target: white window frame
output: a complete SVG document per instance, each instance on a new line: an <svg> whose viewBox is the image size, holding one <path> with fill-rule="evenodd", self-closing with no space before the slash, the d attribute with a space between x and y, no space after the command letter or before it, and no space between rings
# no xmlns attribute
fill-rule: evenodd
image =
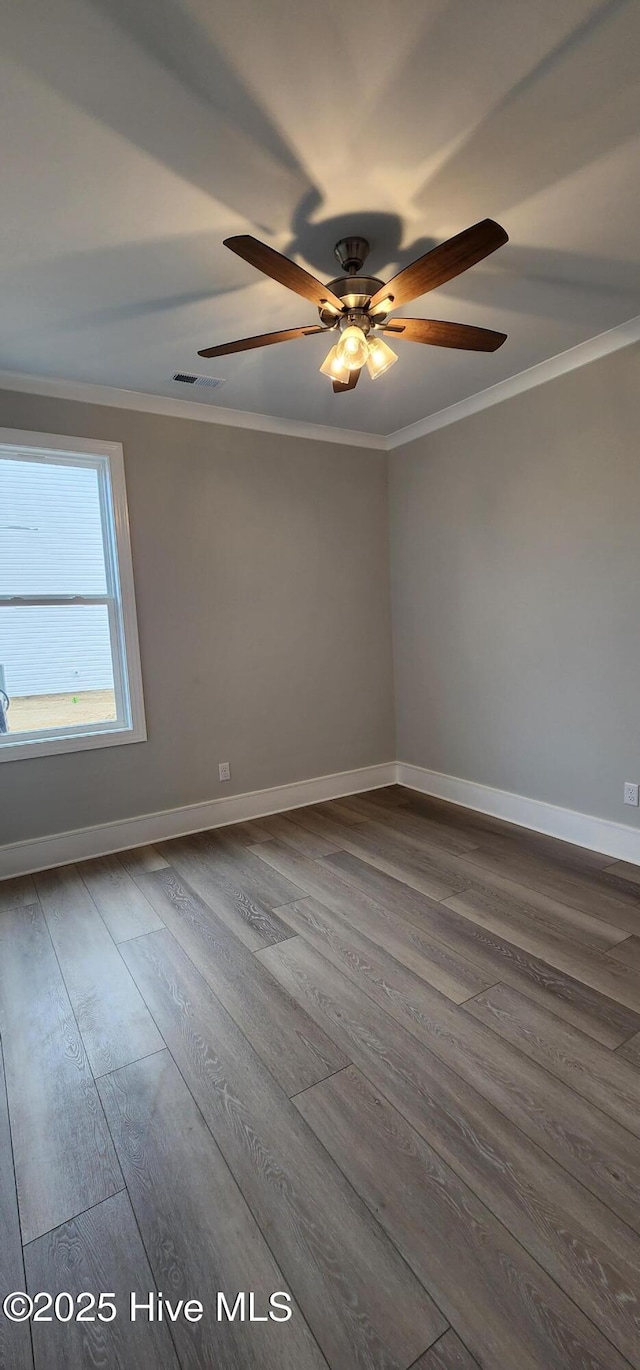
<svg viewBox="0 0 640 1370"><path fill-rule="evenodd" d="M0 610L6 612L5 606L107 605L109 617L117 718L113 721L13 734L0 734L0 762L141 742L147 739L125 480L123 447L118 443L0 428L0 458L90 467L98 472L106 574L106 594L88 596L76 595L0 596Z"/></svg>

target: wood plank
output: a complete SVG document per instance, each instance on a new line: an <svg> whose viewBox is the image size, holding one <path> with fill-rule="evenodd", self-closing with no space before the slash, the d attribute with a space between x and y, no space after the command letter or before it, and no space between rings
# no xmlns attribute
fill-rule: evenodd
<svg viewBox="0 0 640 1370"><path fill-rule="evenodd" d="M236 879L240 879L243 886L251 896L262 900L270 910L298 896L298 891L289 882L273 872L265 872L256 857L246 845L237 841L224 828L195 835L191 840L199 849L210 853L215 859L216 868L226 866Z"/></svg>
<svg viewBox="0 0 640 1370"><path fill-rule="evenodd" d="M354 1365L385 1370L406 1368L446 1329L445 1321L317 1141L187 957L168 933L156 933L126 944L123 950L177 1063L273 1251L275 1258L333 1370L353 1370Z"/></svg>
<svg viewBox="0 0 640 1370"><path fill-rule="evenodd" d="M0 1301L8 1292L26 1289L15 1177L14 1173L5 1079L2 1053L0 1048ZM0 1365L8 1370L33 1370L30 1333L28 1324L13 1323L4 1316L0 1315Z"/></svg>
<svg viewBox="0 0 640 1370"><path fill-rule="evenodd" d="M388 908L346 884L333 870L319 862L305 861L274 839L265 852L264 858L305 887L309 893L351 926L386 948L394 957L458 1003L497 979L492 973L488 976L471 961L429 935ZM287 916L287 906L283 906L278 913L284 922L290 922Z"/></svg>
<svg viewBox="0 0 640 1370"><path fill-rule="evenodd" d="M511 1232L548 1274L634 1365L638 1364L640 1312L637 1294L640 1247L638 1236L464 1080L419 1043L299 938L260 953L287 986L337 1039L376 1090L382 1092L441 1158ZM390 1171L378 1177L383 1184L390 1182ZM451 1009L452 1013L464 1018L464 1010ZM459 1315L451 1320L462 1330ZM313 1088L322 1091L328 1081ZM411 1190L409 1200L419 1198Z"/></svg>
<svg viewBox="0 0 640 1370"><path fill-rule="evenodd" d="M640 1137L640 1076L633 1066L524 997L508 986L498 984L465 1003L465 1011L494 1030L499 1035L635 1135Z"/></svg>
<svg viewBox="0 0 640 1370"><path fill-rule="evenodd" d="M117 853L118 859L128 873L135 877L139 874L148 873L163 868L168 864L166 860L152 844Z"/></svg>
<svg viewBox="0 0 640 1370"><path fill-rule="evenodd" d="M306 918L312 922L312 932L306 934L318 952L371 999L490 1104L635 1229L640 1232L640 1149L627 1128L605 1115L507 1042L477 1021L470 1030L470 1017L431 987L406 972L373 947L361 949L323 930L322 910L317 905ZM272 958L266 951L258 955L272 969Z"/></svg>
<svg viewBox="0 0 640 1370"><path fill-rule="evenodd" d="M490 891L498 901L501 897L510 912L510 922L537 928L542 936L547 932L557 936L563 936L594 951L604 952L627 936L624 926L616 926L577 907L573 907L525 885L494 875L487 880L478 877L470 888L483 893Z"/></svg>
<svg viewBox="0 0 640 1370"><path fill-rule="evenodd" d="M16 877L0 880L0 912L17 907L26 907L37 903L38 899L32 875L25 875Z"/></svg>
<svg viewBox="0 0 640 1370"><path fill-rule="evenodd" d="M321 862L323 867L334 870L357 890L368 895L425 931L432 937L478 966L490 982L505 981L607 1046L616 1047L640 1029L640 1015L548 964L543 959L531 955L514 943L454 911L450 903L439 904L346 852ZM320 902L327 903L327 899L319 892Z"/></svg>
<svg viewBox="0 0 640 1370"><path fill-rule="evenodd" d="M460 831L470 834L493 834L509 836L518 835L523 829L507 820L405 787L403 805L407 812L419 814L455 827Z"/></svg>
<svg viewBox="0 0 640 1370"><path fill-rule="evenodd" d="M640 970L640 936L631 935L607 951L607 955L620 962L636 970Z"/></svg>
<svg viewBox="0 0 640 1370"><path fill-rule="evenodd" d="M416 1002L420 1002L427 984L432 985L434 981L421 975L424 959L414 952L413 963L414 969L407 967L406 961L389 953L386 943L381 943L371 935L364 935L345 923L344 919L313 898L309 898L285 907L280 911L294 933L304 937L339 968L349 973L353 962L353 972L357 979L371 979L376 987L372 992L381 1003L410 992ZM263 952L257 952L254 956L261 962ZM426 1003L431 1004L427 994Z"/></svg>
<svg viewBox="0 0 640 1370"><path fill-rule="evenodd" d="M481 1365L496 1370L567 1370L567 1366L622 1367L622 1360L598 1332L431 1147L353 1066L298 1097L299 1109L417 1274L430 1288L448 1318L455 1324ZM449 1331L418 1364L428 1370L471 1370L475 1363L456 1339L446 1347Z"/></svg>
<svg viewBox="0 0 640 1370"><path fill-rule="evenodd" d="M247 881L246 872L225 858L225 850L192 838L186 838L163 844L161 850L177 873L251 951L288 936L286 928L272 911L273 907L300 897L300 891L283 879L278 891L283 896L270 905L268 879L260 886L258 878L261 873L260 862L252 882ZM258 850L271 845L266 842L254 849ZM247 850L246 855L251 859L251 851ZM264 889L265 897L260 893Z"/></svg>
<svg viewBox="0 0 640 1370"><path fill-rule="evenodd" d="M70 866L37 874L36 883L49 930L94 1075L99 1075L160 1049L164 1044L87 889L74 868Z"/></svg>
<svg viewBox="0 0 640 1370"><path fill-rule="evenodd" d="M471 1356L454 1331L450 1329L429 1351L415 1363L413 1370L479 1370L478 1364Z"/></svg>
<svg viewBox="0 0 640 1370"><path fill-rule="evenodd" d="M75 1299L83 1292L109 1291L117 1310L116 1318L109 1322L69 1322L33 1323L33 1333L36 1370L84 1370L88 1367L116 1366L133 1367L137 1370L179 1370L179 1364L167 1325L163 1322L130 1319L130 1294L134 1291L142 1302L156 1288L127 1194L123 1192L94 1207L29 1244L25 1252L28 1290L32 1297L41 1290L54 1295L65 1290Z"/></svg>
<svg viewBox="0 0 640 1370"><path fill-rule="evenodd" d="M612 875L628 880L636 884L640 883L640 866L633 863L623 861L619 861L608 865L605 868L606 873Z"/></svg>
<svg viewBox="0 0 640 1370"><path fill-rule="evenodd" d="M629 1008L636 1013L640 1012L640 973L562 935L529 922L525 915L515 910L511 896L493 887L469 889L442 902L469 919L514 942L525 950Z"/></svg>
<svg viewBox="0 0 640 1370"><path fill-rule="evenodd" d="M169 868L140 878L141 885L164 922L251 1043L263 1062L288 1094L293 1094L339 1069L347 1063L347 1059L252 954L229 929Z"/></svg>
<svg viewBox="0 0 640 1370"><path fill-rule="evenodd" d="M407 790L406 808L408 812L421 814L453 826L458 830L478 837L478 845L482 845L483 835L497 836L513 842L533 852L555 858L561 862L565 858L578 864L584 869L603 869L610 863L610 858L603 854L523 827L485 813L430 796Z"/></svg>
<svg viewBox="0 0 640 1370"><path fill-rule="evenodd" d="M404 806L392 805L387 808L377 801L372 802L368 797L357 796L353 801L354 807L362 817L382 823L392 833L399 832L419 845L423 844L454 853L465 853L479 844L479 839L463 833L455 827L422 814L411 813Z"/></svg>
<svg viewBox="0 0 640 1370"><path fill-rule="evenodd" d="M542 856L519 849L499 838L485 838L485 843L459 859L469 871L469 884L478 878L473 869L478 866L484 871L516 881L586 913L592 914L629 933L637 933L640 927L640 890L629 881L598 869L584 872L553 861L546 855Z"/></svg>
<svg viewBox="0 0 640 1370"><path fill-rule="evenodd" d="M124 1171L131 1200L157 1286L170 1298L199 1299L207 1311L198 1324L182 1318L171 1326L182 1370L219 1366L229 1370L323 1370L323 1360L299 1311L285 1324L216 1321L216 1291L224 1292L232 1306L238 1291L255 1291L256 1310L265 1315L270 1294L287 1286L192 1097L167 1051L101 1078L99 1088ZM169 933L154 933L141 941L169 937ZM128 949L142 944L130 941Z"/></svg>
<svg viewBox="0 0 640 1370"><path fill-rule="evenodd" d="M137 884L114 855L77 863L76 869L89 892L115 942L119 942L161 928L162 923Z"/></svg>
<svg viewBox="0 0 640 1370"><path fill-rule="evenodd" d="M479 841L477 846L499 847L514 854L519 853L530 855L545 860L556 870L563 870L568 873L572 871L579 875L588 877L591 871L604 871L610 860L605 854L541 833L526 828L513 826L511 831L492 835L489 841Z"/></svg>
<svg viewBox="0 0 640 1370"><path fill-rule="evenodd" d="M366 820L367 816L352 808L349 801L351 797L345 799L322 801L317 804L310 806L313 810L323 816L332 818L349 826L358 824ZM288 811L290 816L293 811Z"/></svg>
<svg viewBox="0 0 640 1370"><path fill-rule="evenodd" d="M472 881L466 888L486 892L494 892L508 901L514 915L524 920L527 925L534 923L543 932L546 928L557 934L561 933L595 950L605 950L626 937L624 929L610 925L604 921L518 883L493 874L484 879L478 868ZM345 852L339 852L325 859L334 867L347 873L345 878L355 870L362 881L362 865L368 864L367 860ZM420 896L420 892L399 877L387 876L371 864L371 881L378 880L390 889L392 879L405 890L404 899L410 899L412 894ZM421 900L417 898L414 903L418 908Z"/></svg>
<svg viewBox="0 0 640 1370"><path fill-rule="evenodd" d="M617 1049L615 1054L630 1062L636 1067L640 1067L640 1032L624 1043Z"/></svg>
<svg viewBox="0 0 640 1370"><path fill-rule="evenodd" d="M476 843L441 824L428 821L421 816L408 813L404 807L396 807L390 810L381 811L379 807L373 806L368 813L368 820L355 829L354 836L364 835L375 836L378 841L387 842L404 852L414 853L432 857L436 860L445 861L450 856L465 855L476 848Z"/></svg>
<svg viewBox="0 0 640 1370"><path fill-rule="evenodd" d="M565 927L568 935L590 946L606 949L639 924L635 911L605 896L601 901L584 899L576 896L578 874L569 880L561 871L557 876L558 884L568 895L555 890L556 872L546 860L530 856L496 837L484 839L499 844L499 854L478 865L485 847L474 848L461 855L450 853L396 830L390 831L384 822L371 821L342 838L340 845L347 851L436 900L443 900L468 888L502 890L521 910L524 916L552 929ZM320 831L339 842L339 826L326 820L304 819ZM547 874L547 880L532 886L527 874L532 864ZM589 872L589 879L602 880L602 871Z"/></svg>
<svg viewBox="0 0 640 1370"><path fill-rule="evenodd" d="M336 844L319 835L308 830L294 821L298 810L294 810L288 815L284 814L268 816L258 821L256 825L262 829L270 838L276 838L290 846L304 855L312 858L327 855L340 849Z"/></svg>
<svg viewBox="0 0 640 1370"><path fill-rule="evenodd" d="M340 802L357 807L360 800L377 803L384 808L404 806L412 792L406 788L396 784L393 784L369 790L357 792L353 795L343 796Z"/></svg>
<svg viewBox="0 0 640 1370"><path fill-rule="evenodd" d="M369 820L356 827L349 827L304 810L295 810L296 821L340 847L384 870L436 899L440 899L468 886L472 878L463 866L461 875L456 863L461 858L424 843L412 843L403 834L396 832L390 833L383 823L377 824Z"/></svg>
<svg viewBox="0 0 640 1370"><path fill-rule="evenodd" d="M224 826L222 830L223 834L236 840L241 842L245 845L249 846L262 841L269 840L268 834L262 831L256 820L249 820Z"/></svg>
<svg viewBox="0 0 640 1370"><path fill-rule="evenodd" d="M511 922L537 928L543 935L547 930L556 936L562 934L594 950L605 951L626 936L623 928L614 927L603 920L560 902L525 886L498 876L491 876L483 880L479 869L468 888L489 894L495 892L496 903L502 900L503 905L508 908ZM342 853L336 853L332 865L347 872L353 868L353 864L343 858Z"/></svg>
<svg viewBox="0 0 640 1370"><path fill-rule="evenodd" d="M27 1242L121 1189L123 1182L70 1003L40 907L6 911L0 919L0 1019L23 1242Z"/></svg>
<svg viewBox="0 0 640 1370"><path fill-rule="evenodd" d="M379 806L373 806L373 810L368 810L368 821L354 830L354 840L364 835L371 839L371 851L375 850L373 839L378 843L389 844L390 854L395 851L433 858L439 868L455 878L457 869L454 861L448 865L448 858L468 854L475 849L477 843L445 825L428 820L422 816L409 813L405 807L397 807L390 810L381 810Z"/></svg>
<svg viewBox="0 0 640 1370"><path fill-rule="evenodd" d="M592 870L604 870L611 858L588 847L581 847L545 833L537 833L528 827L520 827L515 823L508 823L473 810L446 803L442 800L429 807L430 821L440 821L473 838L475 847L502 848L507 852L526 854L546 859L557 869L573 870L580 874L587 874ZM414 803L409 803L405 811L413 815L417 810ZM426 812L421 808L422 817L426 817Z"/></svg>

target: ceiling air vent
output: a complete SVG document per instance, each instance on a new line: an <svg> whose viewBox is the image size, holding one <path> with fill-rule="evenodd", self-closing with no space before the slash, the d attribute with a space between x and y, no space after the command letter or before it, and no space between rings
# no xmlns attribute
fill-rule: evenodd
<svg viewBox="0 0 640 1370"><path fill-rule="evenodd" d="M224 378L217 378L189 373L177 372L172 377L173 381L188 385L212 388L218 387L224 384Z"/></svg>

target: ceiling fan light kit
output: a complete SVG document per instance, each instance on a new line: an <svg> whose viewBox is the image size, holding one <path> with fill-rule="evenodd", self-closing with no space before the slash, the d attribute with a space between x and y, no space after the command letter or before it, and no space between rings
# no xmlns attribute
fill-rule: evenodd
<svg viewBox="0 0 640 1370"><path fill-rule="evenodd" d="M390 282L360 274L370 248L366 239L356 236L340 239L333 250L345 274L325 285L300 266L250 235L239 235L225 240L225 246L270 277L316 305L321 324L278 331L204 349L197 355L209 358L265 346L323 332L340 331L340 339L331 348L319 371L332 380L334 393L354 389L365 364L372 380L385 373L399 358L379 333L406 341L465 350L494 351L504 343L506 335L493 330L439 320L388 318L392 311L463 273L509 240L506 231L492 219L486 219L437 246L400 271Z"/></svg>

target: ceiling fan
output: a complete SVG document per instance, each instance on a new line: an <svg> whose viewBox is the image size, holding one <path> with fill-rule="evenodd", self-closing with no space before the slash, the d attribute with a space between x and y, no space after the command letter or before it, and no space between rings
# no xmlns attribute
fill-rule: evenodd
<svg viewBox="0 0 640 1370"><path fill-rule="evenodd" d="M355 236L342 239L335 245L335 255L345 274L326 285L291 260L248 234L227 238L223 244L260 271L317 305L321 324L276 331L200 350L198 356L211 358L336 330L341 333L319 370L332 380L335 393L354 389L364 365L374 380L399 359L380 334L408 341L474 351L495 351L507 339L504 333L467 325L436 320L389 317L396 309L461 274L509 240L504 228L487 218L425 253L386 283L377 278L360 274L370 248L365 238Z"/></svg>

